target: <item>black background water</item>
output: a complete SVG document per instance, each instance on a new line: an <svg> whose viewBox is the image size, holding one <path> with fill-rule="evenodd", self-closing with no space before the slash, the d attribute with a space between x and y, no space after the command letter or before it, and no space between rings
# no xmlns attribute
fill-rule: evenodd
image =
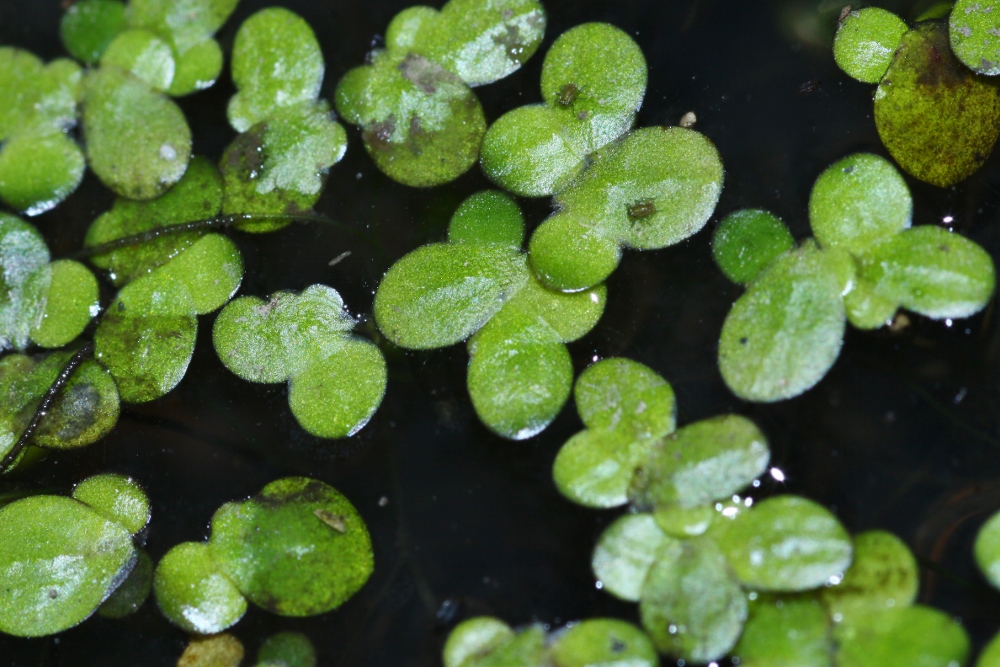
<svg viewBox="0 0 1000 667"><path fill-rule="evenodd" d="M848 332L840 358L826 379L804 396L775 405L750 405L735 399L721 382L714 356L724 314L740 291L725 280L710 260L709 233L721 215L745 206L769 208L787 220L798 238L808 235L807 202L812 181L829 163L858 150L884 154L871 118L871 86L849 80L835 68L828 48L810 39L810 22L837 14L835 3L804 0L747 3L730 0L549 0L547 37L538 54L515 76L478 90L490 121L513 106L537 101L541 58L554 37L581 21L609 21L631 33L646 53L651 75L638 125L676 123L685 111L695 111L699 129L717 144L728 170L723 196L708 229L675 248L628 254L609 282L608 311L594 332L570 347L578 371L596 357L624 355L649 365L673 383L681 425L731 410L750 416L765 430L786 483L767 481L755 495L794 491L830 506L852 532L883 527L908 542L923 564L920 600L960 617L979 646L1000 627L1000 594L989 588L972 563L971 544L978 526L1000 506L1000 389L1000 331L992 303L982 315L949 325L916 317L902 334ZM519 444L500 440L478 424L465 390L466 352L461 346L429 353L390 352L390 380L385 402L370 424L352 440L329 443L303 434L289 413L284 386L246 384L223 369L211 348L209 315L200 319L198 346L187 376L176 390L149 405L127 407L113 435L85 450L54 455L27 478L47 487L64 489L89 474L111 470L135 476L147 487L154 511L146 548L156 560L179 541L205 539L209 517L221 503L253 494L269 481L286 475L310 475L332 484L351 499L368 523L374 541L376 571L361 593L335 612L309 619L282 619L254 609L233 629L252 655L265 635L284 629L305 631L317 645L321 665L437 665L442 643L454 621L489 613L516 625L536 621L553 624L605 614L636 621L636 608L596 590L589 568L590 550L603 527L619 514L577 508L556 494L549 471L558 446L581 427L572 405L540 436ZM465 196L489 185L477 168L449 186L420 191L396 185L373 168L353 128L347 157L333 169L318 209L366 238L337 227L298 225L268 236L235 235L248 267L241 293L261 295L323 282L340 290L353 313L368 315L378 279L391 262L421 244L442 239L449 215ZM57 637L23 641L0 636L0 664L14 666L173 665L186 644L186 635L165 622L151 602L125 621L94 618ZM283 0L314 27L327 60L326 98L343 72L359 63L405 0L353 1ZM908 179L915 198L914 224L938 224L951 215L954 227L1000 257L998 155L958 188L940 190ZM47 60L64 54L58 39L59 0L0 0L0 43L31 49ZM113 199L89 173L79 191L56 210L34 219L58 258L79 248L88 225ZM232 85L225 76L213 89L180 101L194 132L195 151L215 159L234 135L224 116ZM274 0L245 0L219 36L227 55L239 22ZM544 200L525 203L531 226L543 220L550 205ZM331 268L328 262L349 249L351 256Z"/></svg>

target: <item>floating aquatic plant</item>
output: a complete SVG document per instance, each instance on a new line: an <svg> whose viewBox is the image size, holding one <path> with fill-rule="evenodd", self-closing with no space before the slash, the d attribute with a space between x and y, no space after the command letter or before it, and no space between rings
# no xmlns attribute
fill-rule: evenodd
<svg viewBox="0 0 1000 667"><path fill-rule="evenodd" d="M888 151L904 170L921 180L944 188L963 180L976 171L988 158L1000 132L1000 95L997 82L969 70L951 51L977 71L991 70L990 62L985 55L984 38L989 29L989 3L958 2L951 14L951 30L945 21L931 20L919 23L911 30L895 15L880 8L866 8L852 12L841 22L834 44L834 55L838 64L847 74L864 82L878 84L874 98L874 114L877 130ZM978 12L985 4L987 13Z"/></svg>
<svg viewBox="0 0 1000 667"><path fill-rule="evenodd" d="M328 103L318 98L325 67L320 47L311 28L301 17L283 8L272 7L256 12L241 25L234 44L232 70L238 92L229 100L228 121L240 133L225 151L219 164L225 184L224 213L294 213L309 210L320 197L328 169L343 157L347 144L345 131L331 116ZM286 223L258 222L241 226L244 231L256 232L271 231Z"/></svg>
<svg viewBox="0 0 1000 667"><path fill-rule="evenodd" d="M409 349L434 349L467 340L469 353L468 388L478 416L490 429L504 437L523 440L540 432L554 419L569 396L574 371L565 343L581 338L594 327L603 312L606 294L603 284L571 295L552 291L541 285L529 270L521 247L525 227L519 208L509 196L494 190L474 194L460 206L451 220L448 242L426 245L406 255L388 270L375 295L374 314L379 329L393 343Z"/></svg>
<svg viewBox="0 0 1000 667"><path fill-rule="evenodd" d="M1000 6L995 0L957 0L951 12L949 22L949 35L951 48L960 61L979 74L994 76L1000 73L1000 16L997 12Z"/></svg>
<svg viewBox="0 0 1000 667"><path fill-rule="evenodd" d="M4 583L0 590L0 632L18 636L31 637L53 634L77 625L96 611L127 578L139 559L139 553L133 542L133 535L144 528L149 519L149 503L142 489L128 477L106 474L89 478L78 484L71 497L51 495L31 496L0 507L0 570Z"/></svg>
<svg viewBox="0 0 1000 667"><path fill-rule="evenodd" d="M491 83L513 73L535 52L545 32L545 12L537 0L451 0L439 11L421 5L399 12L386 30L386 48L370 53L367 64L349 71L337 85L336 109L350 123L361 126L366 149L382 173L404 184L423 188L452 181L470 168L477 159L486 124L480 102L470 87Z"/></svg>
<svg viewBox="0 0 1000 667"><path fill-rule="evenodd" d="M621 30L604 22L579 25L558 38L546 56L541 79L543 103L516 108L502 116L490 127L483 142L481 159L484 171L496 184L523 196L555 196L556 212L533 233L529 245L530 266L545 286L570 293L602 282L619 264L623 248L652 249L673 245L699 231L710 217L721 191L724 170L714 145L700 133L681 127L647 128L629 134L646 88L646 64L639 46ZM617 63L610 71L607 62Z"/></svg>
<svg viewBox="0 0 1000 667"><path fill-rule="evenodd" d="M207 636L193 636L189 642L177 663L178 667L240 667L243 662L245 651L243 644L233 635L226 633L220 633ZM253 664L257 667L316 667L315 647L303 633L285 631L277 633L264 640L257 653L257 659Z"/></svg>
<svg viewBox="0 0 1000 667"><path fill-rule="evenodd" d="M46 65L34 55L21 49L0 46L0 99L4 100L0 116L0 200L30 216L50 210L75 191L83 176L85 165L83 150L66 134L77 122L77 108L81 98L83 73L78 65L67 59L57 59Z"/></svg>
<svg viewBox="0 0 1000 667"><path fill-rule="evenodd" d="M989 255L976 243L936 226L910 227L913 202L903 179L888 161L871 154L855 154L832 165L818 177L810 197L809 214L815 240L807 240L799 248L789 248L790 234L779 219L763 211L739 211L720 222L713 241L713 254L725 274L749 287L732 308L724 323L719 346L719 368L732 392L747 400L767 402L794 397L818 383L839 356L846 320L861 329L874 329L887 324L901 307L937 320L968 317L982 310L994 292L994 265Z"/></svg>
<svg viewBox="0 0 1000 667"><path fill-rule="evenodd" d="M590 619L568 625L549 634L539 623L515 630L501 620L490 617L476 617L464 621L454 628L446 641L442 655L444 667L544 667L551 664L560 667L585 667L589 665L600 665L608 667L658 667L659 660L651 641L640 629L629 623L614 619Z"/></svg>
<svg viewBox="0 0 1000 667"><path fill-rule="evenodd" d="M339 294L333 288L314 284L300 293L277 292L267 300L245 296L230 302L217 317L213 330L213 341L220 359L227 368L245 380L264 383L289 382L289 406L301 426L318 437L337 438L353 435L366 424L380 404L385 391L387 372L383 354L372 342L351 333L358 322L348 313Z"/></svg>
<svg viewBox="0 0 1000 667"><path fill-rule="evenodd" d="M365 584L373 569L371 541L365 523L348 500L329 485L309 478L286 478L270 483L254 498L221 506L212 518L210 539L205 543L186 542L174 547L165 555L156 568L153 587L159 608L170 621L191 633L212 634L232 626L244 615L248 600L273 613L285 616L309 616L324 613L340 606Z"/></svg>

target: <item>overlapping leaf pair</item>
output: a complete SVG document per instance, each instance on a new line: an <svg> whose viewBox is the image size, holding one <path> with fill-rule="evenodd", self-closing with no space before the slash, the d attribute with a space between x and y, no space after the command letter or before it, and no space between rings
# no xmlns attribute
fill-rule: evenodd
<svg viewBox="0 0 1000 667"><path fill-rule="evenodd" d="M555 195L556 213L535 230L529 243L530 266L543 284L552 289L571 292L597 286L619 265L623 248L654 249L676 244L699 231L713 212L722 188L723 166L714 145L700 133L680 127L648 128L629 133L646 90L646 62L637 44L620 29L605 23L588 23L561 34L546 56L540 85L544 103L520 107L503 115L490 127L483 141L481 161L485 172L495 183L517 194L532 197Z"/></svg>
<svg viewBox="0 0 1000 667"><path fill-rule="evenodd" d="M190 632L204 634L218 633L236 623L245 613L248 600L271 612L285 616L308 616L323 613L340 606L363 586L374 569L371 542L365 523L351 503L335 489L319 481L307 478L285 478L266 485L256 497L222 505L212 518L210 539L204 543L186 542L173 547L157 565L152 586L161 611L173 623Z"/></svg>
<svg viewBox="0 0 1000 667"><path fill-rule="evenodd" d="M975 243L945 229L929 225L910 229L913 202L904 180L890 163L873 154L855 154L832 165L818 177L810 197L809 214L814 237L796 248L782 221L763 211L740 211L725 218L716 231L712 248L717 263L733 281L749 285L747 291L734 304L724 324L719 345L719 367L725 382L736 395L747 400L769 402L795 397L820 381L839 355L846 321L861 329L875 329L889 322L900 307L940 320L968 317L982 310L994 292L996 270L988 253Z"/></svg>
<svg viewBox="0 0 1000 667"><path fill-rule="evenodd" d="M414 6L399 13L386 30L386 48L371 52L368 64L349 71L337 86L336 109L347 121L362 127L365 147L381 172L404 184L419 187L438 185L455 179L476 163L486 124L481 104L470 87L492 83L516 71L537 49L545 30L545 12L536 0L450 0L440 12L427 6Z"/></svg>
<svg viewBox="0 0 1000 667"><path fill-rule="evenodd" d="M245 653L244 645L233 635L226 633L193 637L178 661L178 667L241 667ZM303 633L284 631L272 635L263 641L258 649L255 667L316 667L316 653L311 641Z"/></svg>
<svg viewBox="0 0 1000 667"><path fill-rule="evenodd" d="M834 59L847 74L866 83L878 83L874 98L874 116L878 133L890 154L906 172L921 180L944 188L960 181L975 172L988 158L1000 133L1000 96L997 81L980 75L1000 72L997 38L989 33L997 30L998 3L960 0L951 12L950 24L936 18L918 23L912 30L897 15L874 6L849 13L840 24L834 44Z"/></svg>

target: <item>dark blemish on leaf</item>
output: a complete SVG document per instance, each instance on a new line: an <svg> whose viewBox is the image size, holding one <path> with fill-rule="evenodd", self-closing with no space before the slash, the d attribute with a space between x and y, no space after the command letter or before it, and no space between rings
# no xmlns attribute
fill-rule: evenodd
<svg viewBox="0 0 1000 667"><path fill-rule="evenodd" d="M519 30L516 25L506 25L506 32L501 35L494 35L492 39L495 44L505 47L506 55L510 60L519 63L523 63L525 59L523 56L524 52L524 43L520 36Z"/></svg>
<svg viewBox="0 0 1000 667"><path fill-rule="evenodd" d="M557 99L557 103L562 106L570 106L577 99L579 92L578 86L574 83L568 83L561 91Z"/></svg>
<svg viewBox="0 0 1000 667"><path fill-rule="evenodd" d="M509 21L513 16L514 15L513 10L508 8L503 11L501 16L503 21Z"/></svg>
<svg viewBox="0 0 1000 667"><path fill-rule="evenodd" d="M55 599L58 597L58 593L56 589L50 589L48 592L48 597L51 599Z"/></svg>
<svg viewBox="0 0 1000 667"><path fill-rule="evenodd" d="M126 309L124 302L120 301L119 300L117 306L118 312L124 312Z"/></svg>
<svg viewBox="0 0 1000 667"><path fill-rule="evenodd" d="M613 638L612 641L611 649L613 653L620 653L624 651L626 647L626 643L617 638Z"/></svg>
<svg viewBox="0 0 1000 667"><path fill-rule="evenodd" d="M314 515L327 525L342 534L346 532L346 526L344 521L345 517L341 515L337 515L324 509L320 508L313 511Z"/></svg>
<svg viewBox="0 0 1000 667"><path fill-rule="evenodd" d="M395 130L395 117L391 115L384 121L372 124L366 133L377 142L388 142L392 134Z"/></svg>
<svg viewBox="0 0 1000 667"><path fill-rule="evenodd" d="M580 111L577 115L577 119L583 121L587 120L589 117L589 112L587 111Z"/></svg>
<svg viewBox="0 0 1000 667"><path fill-rule="evenodd" d="M938 246L939 251L946 252L946 253L950 251L950 247L946 244L942 244Z"/></svg>
<svg viewBox="0 0 1000 667"><path fill-rule="evenodd" d="M640 220L648 217L656 213L656 207L654 202L650 200L643 200L629 205L627 210L629 218L635 220Z"/></svg>
<svg viewBox="0 0 1000 667"><path fill-rule="evenodd" d="M415 85L426 94L434 94L441 83L461 83L461 79L454 74L444 69L435 63L421 56L411 53L399 64L398 68L404 77Z"/></svg>
<svg viewBox="0 0 1000 667"><path fill-rule="evenodd" d="M854 165L850 165L848 166L847 166L842 169L843 173L848 174L854 173L853 172L855 168Z"/></svg>
<svg viewBox="0 0 1000 667"><path fill-rule="evenodd" d="M741 337L740 340L740 344L745 345L748 343L748 338L746 337Z"/></svg>

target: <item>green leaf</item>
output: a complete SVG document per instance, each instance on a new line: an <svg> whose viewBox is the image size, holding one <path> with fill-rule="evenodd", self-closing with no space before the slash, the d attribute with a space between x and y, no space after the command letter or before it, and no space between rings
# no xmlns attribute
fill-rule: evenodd
<svg viewBox="0 0 1000 667"><path fill-rule="evenodd" d="M589 507L604 508L620 506L628 502L628 490L636 469L646 458L652 443L648 440L636 439L626 428L616 429L587 429L576 434L562 446L553 464L553 479L559 492L575 503Z"/></svg>
<svg viewBox="0 0 1000 667"><path fill-rule="evenodd" d="M340 438L353 435L367 424L381 403L387 382L387 371L385 359L377 346L364 338L347 338L342 349L326 358L312 362L300 373L291 378L289 386L289 405L299 424L309 433L324 438Z"/></svg>
<svg viewBox="0 0 1000 667"><path fill-rule="evenodd" d="M574 625L558 636L551 648L552 656L557 667L592 667L597 664L606 667L658 667L659 661L657 653L648 636L634 625L620 620L599 618L586 620Z"/></svg>
<svg viewBox="0 0 1000 667"><path fill-rule="evenodd" d="M753 422L739 415L723 415L691 424L652 444L647 459L643 461L629 491L630 500L638 507L657 507L674 504L689 508L727 498L748 485L766 470L770 455L766 439Z"/></svg>
<svg viewBox="0 0 1000 667"><path fill-rule="evenodd" d="M229 633L221 633L207 636L199 635L191 636L178 662L182 667L240 667L246 652L241 641ZM269 667L259 665L256 667Z"/></svg>
<svg viewBox="0 0 1000 667"><path fill-rule="evenodd" d="M125 237L139 234L170 225L215 218L221 209L223 192L222 180L217 169L203 157L194 157L181 180L161 196L149 201L135 201L117 197L111 209L94 220L87 232L84 245L91 247ZM117 286L122 286L164 264L195 243L202 233L197 231L166 235L92 257L91 262L97 267L109 270L112 282Z"/></svg>
<svg viewBox="0 0 1000 667"><path fill-rule="evenodd" d="M170 38L177 50L183 53L207 40L222 26L238 4L238 0L129 0L129 24L135 28L143 28Z"/></svg>
<svg viewBox="0 0 1000 667"><path fill-rule="evenodd" d="M856 279L852 290L845 295L844 300L846 315L851 324L857 328L865 330L876 329L889 323L897 311L900 305L897 300L887 298L878 293L877 286L864 276L858 275Z"/></svg>
<svg viewBox="0 0 1000 667"><path fill-rule="evenodd" d="M40 133L28 132L16 134L4 143L0 151L0 197L12 207L29 216L34 216L52 209L74 192L81 182L86 165L82 149L63 132L48 130Z"/></svg>
<svg viewBox="0 0 1000 667"><path fill-rule="evenodd" d="M313 31L305 21L295 13L281 7L271 7L259 11L243 22L235 38L232 59L232 78L239 92L230 99L228 110L229 123L239 132L245 132L257 123L268 120L283 108L316 101L322 83L325 67L322 53Z"/></svg>
<svg viewBox="0 0 1000 667"><path fill-rule="evenodd" d="M50 258L48 249L40 233L31 225L13 216L0 213L0 286L0 294L5 295L0 301L0 350L11 348L22 350L28 345L31 331L38 326L43 315L43 304L48 285L46 280L51 275L43 271Z"/></svg>
<svg viewBox="0 0 1000 667"><path fill-rule="evenodd" d="M472 403L481 420L493 431L506 438L521 440L532 437L546 428L558 414L570 395L573 378L572 361L564 344L538 338L520 317L500 323L497 318L480 330L468 343L470 359L467 382Z"/></svg>
<svg viewBox="0 0 1000 667"><path fill-rule="evenodd" d="M77 106L80 100L82 71L79 65L67 59L57 59L45 65L31 53L10 47L0 47L0 98L5 100L4 108L0 113L0 141L24 132L46 134L69 129L77 122Z"/></svg>
<svg viewBox="0 0 1000 667"><path fill-rule="evenodd" d="M910 226L912 215L912 201L906 184L899 172L886 160L873 154L859 153L843 159L830 166L817 178L811 193L809 205L810 223L817 240L825 248L840 247L852 253L862 252L875 243L890 238Z"/></svg>
<svg viewBox="0 0 1000 667"><path fill-rule="evenodd" d="M998 8L996 2L989 1L971 2L967 0L957 0L951 12L949 24L950 45L955 55L969 68L980 74L993 76L1000 73L1000 16L992 12Z"/></svg>
<svg viewBox="0 0 1000 667"><path fill-rule="evenodd" d="M677 505L669 505L656 508L653 515L658 526L667 536L685 539L698 536L706 533L721 515L721 511L710 505L691 507L684 507Z"/></svg>
<svg viewBox="0 0 1000 667"><path fill-rule="evenodd" d="M604 228L594 226L585 208L572 211L561 211L545 220L533 233L529 242L529 260L533 271L541 282L552 289L571 291L582 289L601 282L613 272L620 262L622 254L621 246L615 238L607 235Z"/></svg>
<svg viewBox="0 0 1000 667"><path fill-rule="evenodd" d="M781 219L767 211L759 209L743 209L730 214L721 221L713 234L712 245L713 258L726 277L738 284L749 284L770 264L780 255L794 248L795 243L786 225Z"/></svg>
<svg viewBox="0 0 1000 667"><path fill-rule="evenodd" d="M548 650L545 645L546 635L544 628L538 624L534 624L521 630L512 638L491 649L489 653L481 656L474 656L462 663L462 667L548 667Z"/></svg>
<svg viewBox="0 0 1000 667"><path fill-rule="evenodd" d="M267 638L262 644L258 652L257 658L258 662L276 667L316 667L316 655L314 646L305 634L298 632L283 631L275 634Z"/></svg>
<svg viewBox="0 0 1000 667"><path fill-rule="evenodd" d="M240 285L243 275L243 262L242 257L235 243L226 236L218 234L208 234L197 241L190 247L162 267L159 271L163 276L184 285L190 294L197 314L204 314L214 311L229 301Z"/></svg>
<svg viewBox="0 0 1000 667"><path fill-rule="evenodd" d="M395 344L411 349L429 349L451 345L469 337L500 310L503 305L527 283L526 256L509 246L497 244L458 244L444 243L424 246L408 254L391 267L378 287L374 302L374 315L380 331Z"/></svg>
<svg viewBox="0 0 1000 667"><path fill-rule="evenodd" d="M887 72L896 50L908 29L907 24L894 13L875 7L871 7L851 12L840 22L833 45L834 58L838 66L851 77L867 83L878 83Z"/></svg>
<svg viewBox="0 0 1000 667"><path fill-rule="evenodd" d="M211 87L221 73L224 59L221 48L214 39L207 39L194 45L186 51L175 54L175 70L173 79L167 93L175 97L182 96ZM178 48L175 43L175 53Z"/></svg>
<svg viewBox="0 0 1000 667"><path fill-rule="evenodd" d="M68 7L61 21L60 32L64 47L73 57L88 65L95 65L112 41L126 26L125 5L117 0L79 0Z"/></svg>
<svg viewBox="0 0 1000 667"><path fill-rule="evenodd" d="M845 316L841 287L827 254L808 245L778 258L735 303L724 322L719 345L719 367L726 384L739 397L750 401L770 402L794 397L809 389L822 379L839 355L843 337Z"/></svg>
<svg viewBox="0 0 1000 667"><path fill-rule="evenodd" d="M905 34L896 56L875 94L874 115L878 132L888 152L906 172L921 180L940 187L948 187L966 178L977 170L988 158L1000 132L1000 98L997 81L977 76L954 57L950 48L947 23L933 21L921 24Z"/></svg>
<svg viewBox="0 0 1000 667"><path fill-rule="evenodd" d="M169 392L184 376L194 350L197 323L195 302L187 288L164 273L156 272L133 281L121 290L104 315L95 333L95 358L107 367L116 380L123 401L137 403L153 400Z"/></svg>
<svg viewBox="0 0 1000 667"><path fill-rule="evenodd" d="M378 54L372 64L349 70L336 88L336 109L346 120L363 128L365 148L380 170L395 181L414 187L429 187L449 182L466 172L476 161L487 124L478 98L458 76L425 57L412 53L388 51Z"/></svg>
<svg viewBox="0 0 1000 667"><path fill-rule="evenodd" d="M191 150L191 134L183 113L175 103L118 67L101 67L87 75L83 119L88 163L103 183L120 195L133 199L151 199L161 194L182 177L189 163Z"/></svg>
<svg viewBox="0 0 1000 667"><path fill-rule="evenodd" d="M703 227L713 212L721 191L723 176L722 164L714 145L702 135L692 130L676 127L639 129L619 143L606 147L593 157L593 164L555 199L558 207L575 215L572 221L578 226L591 228L584 235L615 241L619 244L639 249L655 249L675 244L691 236ZM582 284L573 280L579 270L564 271L570 257L580 261L570 240L570 247L558 247L554 238L543 246L533 238L530 245L532 267L549 287L566 291L576 291L596 283ZM607 276L594 271L588 278L602 280Z"/></svg>
<svg viewBox="0 0 1000 667"><path fill-rule="evenodd" d="M162 92L167 90L171 85L175 74L175 64L173 52L169 44L154 33L144 30L129 29L119 33L107 47L102 56L100 62L102 67L116 66L128 72L155 90Z"/></svg>
<svg viewBox="0 0 1000 667"><path fill-rule="evenodd" d="M80 365L60 394L34 434L32 441L36 446L54 449L66 449L88 445L101 439L113 429L117 422L120 410L120 401L117 385L108 370L92 360L87 360ZM42 396L71 357L70 351L52 354L53 361L46 365L44 387L39 387L38 398ZM32 403L32 414L37 404Z"/></svg>
<svg viewBox="0 0 1000 667"><path fill-rule="evenodd" d="M818 587L834 579L841 579L852 561L852 542L836 517L820 505L799 496L783 495L767 499L738 514L731 520L719 523L711 533L720 546L738 577L747 587L758 590L794 592Z"/></svg>
<svg viewBox="0 0 1000 667"><path fill-rule="evenodd" d="M625 429L638 439L657 438L671 433L676 428L676 405L674 393L668 382L647 366L625 358L610 358L596 362L583 371L578 378L574 389L576 406L582 420L589 429Z"/></svg>
<svg viewBox="0 0 1000 667"><path fill-rule="evenodd" d="M996 588L1000 588L1000 511L991 516L978 532L974 545L974 556L977 564L988 581Z"/></svg>
<svg viewBox="0 0 1000 667"><path fill-rule="evenodd" d="M820 591L821 597L835 620L839 617L847 617L859 611L870 610L874 611L907 606L915 601L919 586L919 575L915 558L906 545L897 536L884 531L874 530L859 534L854 539L854 553L853 562L843 578L837 585L826 587Z"/></svg>
<svg viewBox="0 0 1000 667"><path fill-rule="evenodd" d="M175 546L161 559L154 573L153 588L157 604L167 619L185 631L198 634L211 634L219 632L233 625L240 620L246 611L247 601L231 579L221 571L208 545L203 543L186 542Z"/></svg>
<svg viewBox="0 0 1000 667"><path fill-rule="evenodd" d="M55 634L76 625L90 616L127 576L134 566L137 556L129 532L121 525L106 519L79 502L65 497L44 495L25 498L0 508L0 577L5 583L0 589L0 631L16 636L33 637Z"/></svg>
<svg viewBox="0 0 1000 667"><path fill-rule="evenodd" d="M721 658L737 643L747 616L747 599L728 566L725 558L712 541L706 540L673 542L670 548L661 551L659 559L653 564L642 587L640 613L643 625L659 651L690 661L707 662Z"/></svg>
<svg viewBox="0 0 1000 667"><path fill-rule="evenodd" d="M573 342L590 332L602 316L606 300L606 287L602 284L586 290L570 294L547 289L532 277L527 282L501 309L490 321L488 326L502 328L513 334L516 330L520 338L538 343Z"/></svg>
<svg viewBox="0 0 1000 667"><path fill-rule="evenodd" d="M268 120L254 125L234 140L226 150L220 163L225 185L224 211L227 215L237 213L294 213L307 210L319 199L329 168L343 157L347 144L346 134L342 126L332 120L326 102L307 101L294 106L284 106L274 109ZM270 231L287 223L266 222L240 227L244 231Z"/></svg>
<svg viewBox="0 0 1000 667"><path fill-rule="evenodd" d="M451 632L443 648L442 656L444 667L470 667L478 664L479 659L513 640L515 635L512 629L501 620L490 617L475 617L459 623Z"/></svg>
<svg viewBox="0 0 1000 667"><path fill-rule="evenodd" d="M118 393L114 382L106 370L92 361L85 361L77 370L57 398L34 434L32 442L40 447L66 449L87 445L103 437L115 426L119 412ZM29 357L22 355L9 355L0 360L0 394L3 398L0 408L0 458L8 454L29 424L49 387L54 383L72 355L72 351L61 351L42 357Z"/></svg>
<svg viewBox="0 0 1000 667"><path fill-rule="evenodd" d="M524 219L520 208L511 196L498 190L483 190L465 199L453 215L449 224L448 235L449 242L491 243L504 244L520 249L524 240Z"/></svg>
<svg viewBox="0 0 1000 667"><path fill-rule="evenodd" d="M154 567L152 560L144 549L136 548L138 557L134 568L125 580L97 609L97 614L105 618L120 619L136 612L144 603L151 592Z"/></svg>
<svg viewBox="0 0 1000 667"><path fill-rule="evenodd" d="M969 639L965 631L950 615L928 607L916 605L908 607L889 609L852 615L834 628L834 639L839 646L835 657L838 667L870 667L899 664L917 667L942 667L965 664L969 651Z"/></svg>
<svg viewBox="0 0 1000 667"><path fill-rule="evenodd" d="M983 649L978 658L975 667L997 667L1000 663L1000 633L997 633Z"/></svg>
<svg viewBox="0 0 1000 667"><path fill-rule="evenodd" d="M77 484L72 493L72 498L89 506L95 511L109 520L124 526L134 536L147 525L150 519L150 505L148 497L140 485L131 478L123 475L106 473L92 476Z"/></svg>
<svg viewBox="0 0 1000 667"><path fill-rule="evenodd" d="M44 304L41 318L33 328L30 334L32 341L42 347L51 348L61 347L69 343L79 335L99 311L99 292L97 282L92 273L80 263L70 260L57 260L40 270L49 273L48 285L44 298Z"/></svg>
<svg viewBox="0 0 1000 667"><path fill-rule="evenodd" d="M614 596L627 601L638 602L649 570L661 557L663 553L673 553L679 549L679 542L667 536L658 526L652 515L645 513L624 515L607 527L598 540L592 556L591 566L599 587Z"/></svg>
<svg viewBox="0 0 1000 667"><path fill-rule="evenodd" d="M396 15L386 31L386 42L390 49L413 52L439 64L457 75L470 86L486 85L505 77L521 67L539 46L544 33L546 19L543 7L535 0L450 0L439 12L424 6L411 7Z"/></svg>
<svg viewBox="0 0 1000 667"><path fill-rule="evenodd" d="M830 624L826 612L815 596L776 596L764 594L749 604L749 615L742 635L732 653L742 667L831 667L834 648L830 635Z"/></svg>
<svg viewBox="0 0 1000 667"><path fill-rule="evenodd" d="M283 291L273 294L267 302L257 297L240 297L226 306L216 319L213 331L214 344L221 360L233 372L244 379L254 382L281 382L304 372L312 365L342 351L356 322L347 312L339 293L325 285L312 285L299 294Z"/></svg>
<svg viewBox="0 0 1000 667"><path fill-rule="evenodd" d="M326 612L340 606L366 582L373 569L371 541L364 522L347 499L324 483L306 478L286 478L269 484L256 496L248 500L224 505L214 514L209 549L214 560L248 599L271 612L287 616L307 616Z"/></svg>
<svg viewBox="0 0 1000 667"><path fill-rule="evenodd" d="M976 243L942 228L927 225L907 230L889 239L861 255L860 276L874 284L874 291L876 295L920 314L936 319L968 317L982 310L992 297L995 286L995 269L990 255Z"/></svg>

